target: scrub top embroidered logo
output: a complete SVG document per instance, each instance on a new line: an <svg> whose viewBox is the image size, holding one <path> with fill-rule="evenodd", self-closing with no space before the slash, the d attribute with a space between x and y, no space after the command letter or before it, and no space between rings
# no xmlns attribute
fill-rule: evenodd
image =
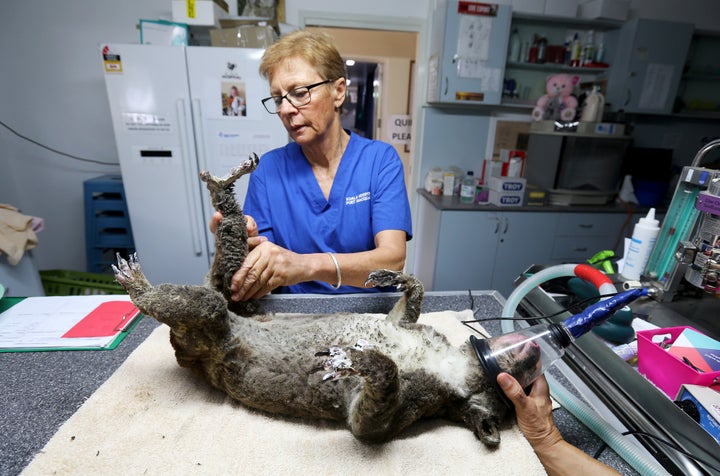
<svg viewBox="0 0 720 476"><path fill-rule="evenodd" d="M358 203L370 200L370 192L368 191L369 192L364 192L360 194L352 196L347 196L345 202L346 205L354 205Z"/></svg>

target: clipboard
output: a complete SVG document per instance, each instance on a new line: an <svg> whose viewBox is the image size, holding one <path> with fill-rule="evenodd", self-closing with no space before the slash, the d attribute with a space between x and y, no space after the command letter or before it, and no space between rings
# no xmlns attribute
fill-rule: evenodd
<svg viewBox="0 0 720 476"><path fill-rule="evenodd" d="M21 298L0 298L0 352L25 352L87 350L114 350L142 318L142 314L130 301L128 296L115 295L103 296L64 296ZM23 336L22 331L29 331L30 336Z"/></svg>

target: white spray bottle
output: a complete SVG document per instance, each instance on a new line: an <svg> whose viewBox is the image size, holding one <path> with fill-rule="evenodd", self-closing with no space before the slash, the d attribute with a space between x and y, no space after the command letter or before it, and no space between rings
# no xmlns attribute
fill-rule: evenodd
<svg viewBox="0 0 720 476"><path fill-rule="evenodd" d="M655 217L655 208L651 208L646 217L640 218L633 230L631 241L621 274L627 280L639 280L648 260L657 239L660 230L659 226L659 222Z"/></svg>

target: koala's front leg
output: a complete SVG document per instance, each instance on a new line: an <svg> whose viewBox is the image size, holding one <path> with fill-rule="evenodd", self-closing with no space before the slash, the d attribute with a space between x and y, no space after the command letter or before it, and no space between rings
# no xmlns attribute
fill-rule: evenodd
<svg viewBox="0 0 720 476"><path fill-rule="evenodd" d="M417 322L421 311L424 294L424 285L416 278L398 271L394 271L382 269L371 272L365 284L372 284L376 286L395 286L398 291L404 292L404 294L389 313L388 318L396 324L400 322L407 323L413 323Z"/></svg>
<svg viewBox="0 0 720 476"><path fill-rule="evenodd" d="M126 260L117 255L118 264L112 266L116 279L127 291L132 301L142 313L170 326L174 330L181 328L205 326L209 320L227 323L227 304L221 294L207 287L166 284L152 286L144 275L134 253Z"/></svg>

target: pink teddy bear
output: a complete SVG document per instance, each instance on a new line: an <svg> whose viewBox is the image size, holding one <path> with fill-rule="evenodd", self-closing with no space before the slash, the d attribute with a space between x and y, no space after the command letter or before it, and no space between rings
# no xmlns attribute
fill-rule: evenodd
<svg viewBox="0 0 720 476"><path fill-rule="evenodd" d="M549 120L556 120L571 121L575 118L578 101L572 94L575 84L579 81L579 76L571 76L567 74L556 74L548 77L546 84L546 89L547 93L539 98L532 112L532 117L534 121Z"/></svg>

